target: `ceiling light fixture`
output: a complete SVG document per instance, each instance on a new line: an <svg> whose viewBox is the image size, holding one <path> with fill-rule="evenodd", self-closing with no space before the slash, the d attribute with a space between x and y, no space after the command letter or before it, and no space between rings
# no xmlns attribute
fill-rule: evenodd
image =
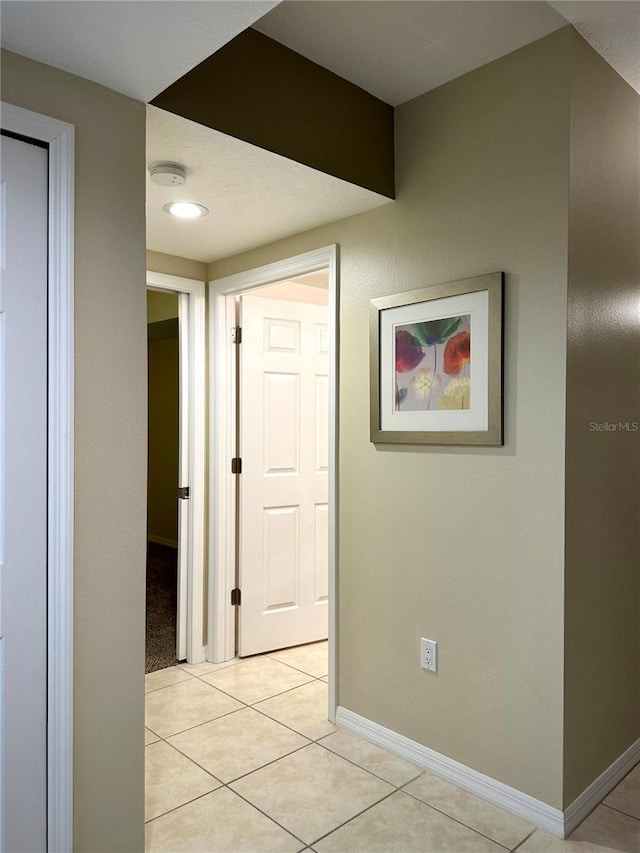
<svg viewBox="0 0 640 853"><path fill-rule="evenodd" d="M209 210L204 206L193 202L183 201L174 201L163 205L163 210L167 213L178 218L191 219L202 217L208 214Z"/></svg>

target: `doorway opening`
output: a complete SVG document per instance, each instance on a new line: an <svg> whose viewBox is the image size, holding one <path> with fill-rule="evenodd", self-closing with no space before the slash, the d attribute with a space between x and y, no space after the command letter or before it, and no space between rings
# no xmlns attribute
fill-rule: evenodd
<svg viewBox="0 0 640 853"><path fill-rule="evenodd" d="M209 660L217 663L321 640L329 639L329 720L335 715L336 639L335 635L337 511L336 501L337 451L337 246L332 246L210 283L211 454L209 584Z"/></svg>
<svg viewBox="0 0 640 853"><path fill-rule="evenodd" d="M146 583L146 646L145 673L153 672L176 664L185 655L184 644L178 648L178 518L180 399L180 376L178 298L177 292L147 290L148 386L147 548Z"/></svg>
<svg viewBox="0 0 640 853"><path fill-rule="evenodd" d="M243 345L236 345L237 429L236 457L241 459L241 475L236 491L236 585L241 597L236 613L237 655L245 657L327 639L328 633L328 395L328 273L326 269L227 298L235 308Z"/></svg>
<svg viewBox="0 0 640 853"><path fill-rule="evenodd" d="M204 660L203 633L205 409L204 283L148 271L147 278L148 389L149 434L148 451L147 558L147 598L146 673L164 669L180 662L199 663Z"/></svg>

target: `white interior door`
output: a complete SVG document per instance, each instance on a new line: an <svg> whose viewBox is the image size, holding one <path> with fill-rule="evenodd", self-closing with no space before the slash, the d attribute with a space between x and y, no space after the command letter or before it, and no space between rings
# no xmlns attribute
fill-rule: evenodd
<svg viewBox="0 0 640 853"><path fill-rule="evenodd" d="M1 140L0 261L2 272L0 299L0 345L3 351L0 375L1 447L0 451L2 523L0 534L0 642L2 662L0 686L0 751L2 823L0 849L13 852L46 850L47 782L47 331L48 151L41 147L4 136Z"/></svg>
<svg viewBox="0 0 640 853"><path fill-rule="evenodd" d="M186 660L188 655L188 588L189 566L191 554L189 486L190 456L189 425L190 407L189 393L190 389L189 374L190 367L189 346L190 341L189 328L189 295L185 293L178 293L179 341L179 459L178 536L177 601L176 640L176 655L178 660Z"/></svg>
<svg viewBox="0 0 640 853"><path fill-rule="evenodd" d="M239 559L241 599L238 639L239 655L244 656L327 638L328 626L328 351L329 343L327 307L289 302L246 295L241 297L240 395L239 404L241 458Z"/></svg>

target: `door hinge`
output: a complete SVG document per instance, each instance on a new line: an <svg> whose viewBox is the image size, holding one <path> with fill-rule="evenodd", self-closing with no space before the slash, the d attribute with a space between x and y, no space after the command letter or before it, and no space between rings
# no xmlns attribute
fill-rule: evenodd
<svg viewBox="0 0 640 853"><path fill-rule="evenodd" d="M190 495L190 490L188 486L178 488L178 499L184 500L189 499Z"/></svg>
<svg viewBox="0 0 640 853"><path fill-rule="evenodd" d="M231 470L232 474L242 474L242 459L239 457L234 457L231 462Z"/></svg>
<svg viewBox="0 0 640 853"><path fill-rule="evenodd" d="M234 588L236 589L231 590L231 605L234 606L241 605L241 590L238 588Z"/></svg>
<svg viewBox="0 0 640 853"><path fill-rule="evenodd" d="M242 328L239 326L235 326L232 331L232 343L237 344L242 344Z"/></svg>

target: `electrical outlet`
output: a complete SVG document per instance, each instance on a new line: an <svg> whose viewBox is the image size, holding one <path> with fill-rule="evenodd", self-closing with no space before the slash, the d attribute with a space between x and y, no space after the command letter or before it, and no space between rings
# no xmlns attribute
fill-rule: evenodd
<svg viewBox="0 0 640 853"><path fill-rule="evenodd" d="M421 666L423 669L435 672L437 671L437 642L426 638L421 638Z"/></svg>

